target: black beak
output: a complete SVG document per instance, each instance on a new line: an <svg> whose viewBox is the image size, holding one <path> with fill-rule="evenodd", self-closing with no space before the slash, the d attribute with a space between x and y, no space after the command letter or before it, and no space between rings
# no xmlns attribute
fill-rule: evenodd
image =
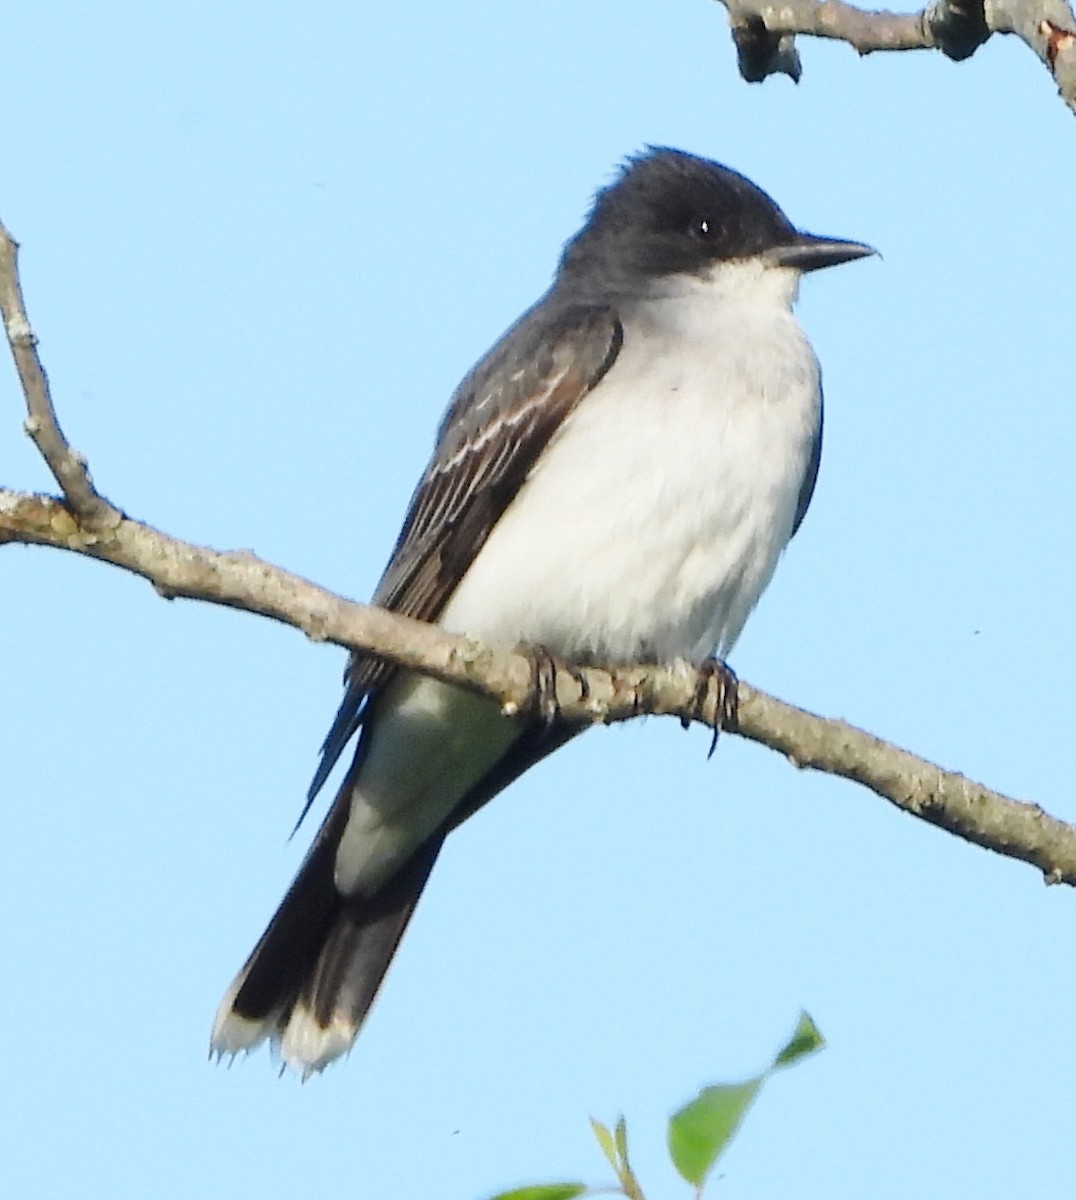
<svg viewBox="0 0 1076 1200"><path fill-rule="evenodd" d="M792 244L775 248L770 253L771 261L776 265L790 267L803 272L807 272L848 262L878 253L872 247L853 241L820 237L815 235L800 233Z"/></svg>

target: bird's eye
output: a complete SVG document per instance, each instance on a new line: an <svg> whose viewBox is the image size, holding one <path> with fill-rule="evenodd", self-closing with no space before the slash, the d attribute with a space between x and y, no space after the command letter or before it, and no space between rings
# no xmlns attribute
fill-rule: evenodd
<svg viewBox="0 0 1076 1200"><path fill-rule="evenodd" d="M689 230L692 236L701 241L712 241L717 237L720 231L720 226L718 222L707 216L696 216L691 222Z"/></svg>

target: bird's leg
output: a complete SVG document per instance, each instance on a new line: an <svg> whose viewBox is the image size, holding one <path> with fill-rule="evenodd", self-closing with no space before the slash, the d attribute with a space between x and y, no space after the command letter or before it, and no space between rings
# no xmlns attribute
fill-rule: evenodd
<svg viewBox="0 0 1076 1200"><path fill-rule="evenodd" d="M522 652L530 659L532 673L531 686L528 706L532 712L547 728L552 726L561 713L556 691L557 670L566 670L580 687L580 700L586 700L591 692L584 673L575 665L558 659L545 646L531 645L522 648Z"/></svg>
<svg viewBox="0 0 1076 1200"><path fill-rule="evenodd" d="M715 718L711 743L708 753L708 758L712 757L722 730L735 730L737 720L738 684L736 675L724 661L710 656L698 665L698 682L690 712L681 718L682 727L688 728L693 718L704 719L708 703L712 697Z"/></svg>

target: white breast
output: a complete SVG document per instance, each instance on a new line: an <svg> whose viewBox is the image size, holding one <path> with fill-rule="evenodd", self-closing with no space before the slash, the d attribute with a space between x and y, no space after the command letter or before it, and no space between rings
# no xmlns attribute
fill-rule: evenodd
<svg viewBox="0 0 1076 1200"><path fill-rule="evenodd" d="M676 279L665 294L625 320L624 348L608 374L565 423L496 527L441 616L443 626L503 643L537 642L569 658L615 661L691 659L728 651L767 583L791 533L800 490L820 420L819 372L815 356L790 311L799 277L792 270L726 263L705 279Z"/></svg>

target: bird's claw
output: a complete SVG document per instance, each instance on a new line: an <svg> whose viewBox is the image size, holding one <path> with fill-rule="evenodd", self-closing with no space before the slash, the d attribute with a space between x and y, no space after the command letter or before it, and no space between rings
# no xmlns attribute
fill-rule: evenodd
<svg viewBox="0 0 1076 1200"><path fill-rule="evenodd" d="M584 673L571 663L566 663L558 659L544 646L534 645L525 648L525 652L531 663L532 674L529 707L532 714L548 728L556 722L560 715L560 705L556 690L557 670L567 671L579 686L581 700L586 701L590 694L589 684Z"/></svg>
<svg viewBox="0 0 1076 1200"><path fill-rule="evenodd" d="M682 717L681 722L684 728L688 727L693 719L706 720L706 713L711 704L714 715L713 734L707 757L713 757L721 731L735 730L737 721L738 683L736 675L723 660L711 657L704 660L698 667L698 681L690 712Z"/></svg>

